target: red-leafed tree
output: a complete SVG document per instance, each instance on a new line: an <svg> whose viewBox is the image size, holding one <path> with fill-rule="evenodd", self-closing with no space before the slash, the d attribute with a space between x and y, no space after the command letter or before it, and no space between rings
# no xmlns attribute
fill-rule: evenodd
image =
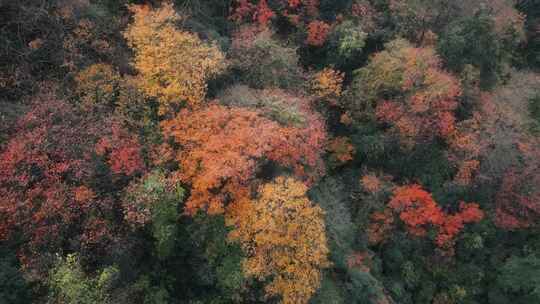
<svg viewBox="0 0 540 304"><path fill-rule="evenodd" d="M405 223L409 233L418 236L424 236L427 232L426 227L429 225L438 226L442 224L444 220L442 211L432 197L431 194L424 190L418 185L414 185L408 186L399 187L394 191L393 196L388 205L390 208L399 214L399 218Z"/></svg>
<svg viewBox="0 0 540 304"><path fill-rule="evenodd" d="M271 1L263 0L237 0L233 2L231 9L230 19L238 23L247 22L253 22L261 26L266 27L272 19L279 15L286 17L293 25L300 26L319 16L319 0L275 0Z"/></svg>
<svg viewBox="0 0 540 304"><path fill-rule="evenodd" d="M257 6L253 16L254 21L255 21L259 22L257 23L263 26L267 26L270 20L275 17L275 14L269 7L266 0L260 0Z"/></svg>
<svg viewBox="0 0 540 304"><path fill-rule="evenodd" d="M107 232L108 213L114 206L114 199L100 189L93 189L97 176L105 175L100 172L99 159L95 152L95 146L102 134L107 132L113 126L108 122L79 112L68 103L57 100L52 96L43 96L33 105L32 109L18 120L15 135L9 139L0 154L0 195L2 199L0 206L0 238L6 240L16 232L26 243L20 254L23 264L30 267L37 266L38 258L47 258L47 252L54 252L61 249L76 249L86 246L94 246L97 241L105 239L103 234ZM138 147L133 138L128 141L111 136L110 171L133 173L131 159L139 159L138 152L129 149ZM129 150L128 162L125 158L125 149ZM119 144L113 140L120 140Z"/></svg>
<svg viewBox="0 0 540 304"><path fill-rule="evenodd" d="M441 248L448 249L452 248L455 238L464 227L465 223L473 223L478 222L483 219L484 214L476 203L471 203L459 202L459 212L452 214L443 211L430 194L418 185L400 186L394 190L392 198L388 204L389 209L398 215L400 219L405 225L409 233L416 236L425 236L429 228L436 229L437 233L435 240L436 245ZM386 212L386 216L382 217L377 214L376 221L392 222L387 219L389 215ZM373 227L379 227L381 223L375 222Z"/></svg>
<svg viewBox="0 0 540 304"><path fill-rule="evenodd" d="M326 137L324 123L316 116L305 115L303 124L290 124L283 120L277 122L267 118L272 112L242 108L233 108L217 105L210 105L204 109L193 112L184 110L174 119L164 122L162 126L165 136L170 137L182 147L175 157L182 169L176 175L181 181L191 184L191 195L186 205L186 213L193 214L202 209L212 214L223 213L226 203L247 188L254 179L258 170L265 161L271 161L278 165L292 169L296 175L309 180L321 175L322 170L320 154L324 148Z"/></svg>
<svg viewBox="0 0 540 304"><path fill-rule="evenodd" d="M96 152L98 155L106 157L111 170L115 174L123 174L129 176L144 170L144 163L141 154L141 148L138 139L124 129L122 127L118 122L113 122L110 127L111 133L110 135L102 137L96 145Z"/></svg>
<svg viewBox="0 0 540 304"><path fill-rule="evenodd" d="M476 203L471 203L459 202L459 212L455 214L445 216L443 221L439 228L438 234L435 241L438 246L442 248L447 248L452 246L455 240L455 238L464 227L465 224L470 223L474 223L478 222L484 218L484 214Z"/></svg>
<svg viewBox="0 0 540 304"><path fill-rule="evenodd" d="M232 8L232 12L229 18L236 22L241 22L245 20L250 20L255 22L259 25L264 27L268 26L269 22L276 16L275 12L268 6L267 0L261 0L256 3L252 3L251 1L247 0L237 0L234 7Z"/></svg>

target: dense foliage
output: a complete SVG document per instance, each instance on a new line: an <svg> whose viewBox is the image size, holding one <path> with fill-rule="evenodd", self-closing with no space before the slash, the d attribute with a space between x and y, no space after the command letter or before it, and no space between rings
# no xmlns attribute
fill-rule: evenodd
<svg viewBox="0 0 540 304"><path fill-rule="evenodd" d="M96 304L181 304L272 303L473 304L540 303L540 2L527 0L23 0L0 2L0 303Z"/></svg>

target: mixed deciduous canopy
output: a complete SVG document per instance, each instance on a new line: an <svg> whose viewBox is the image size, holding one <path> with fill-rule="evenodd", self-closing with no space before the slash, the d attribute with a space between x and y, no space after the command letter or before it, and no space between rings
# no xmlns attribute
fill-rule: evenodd
<svg viewBox="0 0 540 304"><path fill-rule="evenodd" d="M389 124L403 142L410 145L422 140L438 137L445 138L451 135L455 130L455 118L454 113L458 104L458 98L461 93L460 84L456 78L442 70L442 63L432 48L416 48L403 40L396 40L386 45L386 50L376 54L370 61L367 66L357 71L357 77L353 89L360 91L360 102L365 103L374 108L376 118L381 122Z"/></svg>
<svg viewBox="0 0 540 304"><path fill-rule="evenodd" d="M274 38L274 33L268 29L262 29L252 26L249 26L241 28L233 34L230 54L231 58L232 68L240 71L242 76L246 83L253 87L260 88L276 87L285 88L293 88L297 87L301 84L304 77L303 73L299 66L299 58L295 49L287 46Z"/></svg>
<svg viewBox="0 0 540 304"><path fill-rule="evenodd" d="M173 140L184 148L178 152L176 159L183 170L178 174L178 180L191 183L192 191L185 210L193 215L200 209L207 209L210 214L222 213L229 196L233 197L238 190L249 186L257 171L266 160L274 162L279 165L293 169L294 173L301 178L314 178L322 173L320 154L326 138L323 125L319 121L311 119L306 123L306 127L282 126L278 123L263 117L262 112L240 108L232 108L216 105L209 105L204 109L194 112L183 111L174 119L164 122L163 127L165 135L173 138Z"/></svg>
<svg viewBox="0 0 540 304"><path fill-rule="evenodd" d="M51 0L47 1L0 1L0 296L0 303L212 303L217 304L256 303L478 304L537 303L540 250L540 31L540 3L534 0L207 0L203 1Z"/></svg>
<svg viewBox="0 0 540 304"><path fill-rule="evenodd" d="M5 239L14 233L22 233L28 247L20 254L29 259L39 258L44 250L61 250L66 240L83 247L85 242L94 242L97 238L106 237L108 227L102 225L111 218L106 215L114 209L113 198L106 195L100 195L101 189L97 188L107 172L130 176L145 169L140 155L141 150L136 137L128 136L119 123L98 119L90 115L84 118L72 106L49 95L45 95L36 100L32 110L21 117L17 123L17 135L9 140L0 156L1 167L0 192L4 199L0 210L2 238ZM107 153L107 157L101 160L97 158L102 152ZM106 132L111 132L112 136L108 137ZM102 224L96 226L96 221Z"/></svg>

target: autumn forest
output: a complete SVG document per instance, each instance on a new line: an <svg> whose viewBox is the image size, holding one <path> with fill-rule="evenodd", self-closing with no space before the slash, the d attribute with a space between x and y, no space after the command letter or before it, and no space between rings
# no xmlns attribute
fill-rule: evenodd
<svg viewBox="0 0 540 304"><path fill-rule="evenodd" d="M540 304L540 0L0 0L0 304L212 304L257 303L315 304Z"/></svg>

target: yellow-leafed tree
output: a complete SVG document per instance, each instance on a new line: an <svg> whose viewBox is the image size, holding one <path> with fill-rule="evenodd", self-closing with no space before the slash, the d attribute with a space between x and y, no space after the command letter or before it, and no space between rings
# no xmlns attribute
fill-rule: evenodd
<svg viewBox="0 0 540 304"><path fill-rule="evenodd" d="M266 287L267 296L281 296L282 303L293 303L298 304L307 303L320 285L321 277L321 269L329 266L327 242L325 234L324 214L321 208L313 205L306 195L307 188L303 183L292 178L279 177L272 182L261 187L258 199L254 201L242 200L232 205L229 214L230 218L236 229L231 232L230 239L239 241L248 256L243 264L245 274L263 281L270 280Z"/></svg>
<svg viewBox="0 0 540 304"><path fill-rule="evenodd" d="M129 7L133 14L133 21L124 32L124 36L135 53L134 65L140 74L140 88L149 96L156 97L164 108L171 104L178 103L184 101L191 106L197 105L204 100L207 89L207 81L223 71L226 67L225 56L216 45L207 44L194 34L180 30L174 24L182 19L175 11L171 3L165 3L158 9L152 9L148 6L140 5L133 5Z"/></svg>
<svg viewBox="0 0 540 304"><path fill-rule="evenodd" d="M321 71L315 74L311 81L311 88L313 92L316 96L320 98L333 100L339 98L342 94L342 89L344 78L344 73L338 71L330 68L326 68Z"/></svg>

